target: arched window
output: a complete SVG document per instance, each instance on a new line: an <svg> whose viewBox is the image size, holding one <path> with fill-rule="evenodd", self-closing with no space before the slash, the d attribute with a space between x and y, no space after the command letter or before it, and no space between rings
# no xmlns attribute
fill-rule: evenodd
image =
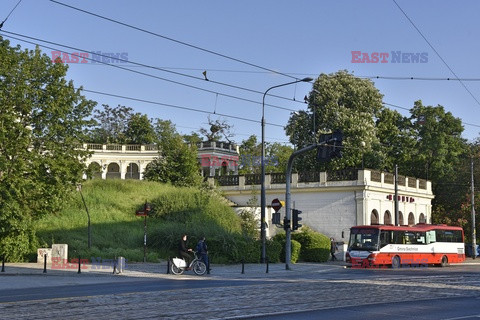
<svg viewBox="0 0 480 320"><path fill-rule="evenodd" d="M415 218L413 213L411 211L408 216L408 224L411 225L415 225Z"/></svg>
<svg viewBox="0 0 480 320"><path fill-rule="evenodd" d="M379 216L377 211L375 210L374 209L371 213L371 220L370 224L372 225L379 224Z"/></svg>
<svg viewBox="0 0 480 320"><path fill-rule="evenodd" d="M389 211L387 211L389 210L385 211L384 216L384 224L387 225L391 225L392 223L391 215Z"/></svg>
<svg viewBox="0 0 480 320"><path fill-rule="evenodd" d="M399 225L404 225L403 213L400 211L399 212Z"/></svg>
<svg viewBox="0 0 480 320"><path fill-rule="evenodd" d="M419 223L426 223L426 218L424 214L422 212L419 217Z"/></svg>
<svg viewBox="0 0 480 320"><path fill-rule="evenodd" d="M221 167L221 175L223 176L227 175L228 167L228 163L225 161L223 161Z"/></svg>

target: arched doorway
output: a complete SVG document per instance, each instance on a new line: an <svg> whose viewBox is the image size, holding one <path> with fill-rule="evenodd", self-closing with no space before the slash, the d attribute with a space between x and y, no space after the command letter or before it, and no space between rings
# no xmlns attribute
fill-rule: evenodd
<svg viewBox="0 0 480 320"><path fill-rule="evenodd" d="M140 179L139 168L137 164L135 163L129 163L127 167L127 170L126 174L125 179Z"/></svg>
<svg viewBox="0 0 480 320"><path fill-rule="evenodd" d="M415 218L413 213L411 211L408 216L408 225L415 225Z"/></svg>
<svg viewBox="0 0 480 320"><path fill-rule="evenodd" d="M371 219L370 223L371 225L375 225L379 224L379 216L377 211L375 210L374 209L371 213Z"/></svg>
<svg viewBox="0 0 480 320"><path fill-rule="evenodd" d="M110 163L107 168L107 172L106 177L108 179L119 179L121 178L120 169L119 165L116 163Z"/></svg>
<svg viewBox="0 0 480 320"><path fill-rule="evenodd" d="M87 168L87 177L91 178L92 179L102 179L102 169L100 164L96 162L93 162L89 164Z"/></svg>
<svg viewBox="0 0 480 320"><path fill-rule="evenodd" d="M384 224L387 225L391 225L392 223L391 213L387 210L386 212L385 210L384 217Z"/></svg>

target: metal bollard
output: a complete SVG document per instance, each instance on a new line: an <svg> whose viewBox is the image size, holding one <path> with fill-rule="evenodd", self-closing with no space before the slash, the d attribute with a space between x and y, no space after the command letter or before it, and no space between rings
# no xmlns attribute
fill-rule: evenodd
<svg viewBox="0 0 480 320"><path fill-rule="evenodd" d="M169 257L167 261L167 274L171 273L170 272L170 263L171 257Z"/></svg>
<svg viewBox="0 0 480 320"><path fill-rule="evenodd" d="M81 264L80 260L81 262L80 257L79 255L78 260L78 272L76 273L80 274L81 272Z"/></svg>
<svg viewBox="0 0 480 320"><path fill-rule="evenodd" d="M47 254L45 254L44 257L44 268L43 273L47 273Z"/></svg>
<svg viewBox="0 0 480 320"><path fill-rule="evenodd" d="M206 265L207 269L207 274L210 274L210 267L211 257L208 257L208 264Z"/></svg>
<svg viewBox="0 0 480 320"><path fill-rule="evenodd" d="M241 274L242 274L246 273L244 271L244 259L241 260L242 265L242 269Z"/></svg>
<svg viewBox="0 0 480 320"><path fill-rule="evenodd" d="M117 258L115 255L113 263L113 274L117 273L116 272L117 266Z"/></svg>
<svg viewBox="0 0 480 320"><path fill-rule="evenodd" d="M269 261L267 256L265 260L266 264L266 273L269 273Z"/></svg>
<svg viewBox="0 0 480 320"><path fill-rule="evenodd" d="M3 255L2 258L2 267L1 272L5 272L5 255Z"/></svg>

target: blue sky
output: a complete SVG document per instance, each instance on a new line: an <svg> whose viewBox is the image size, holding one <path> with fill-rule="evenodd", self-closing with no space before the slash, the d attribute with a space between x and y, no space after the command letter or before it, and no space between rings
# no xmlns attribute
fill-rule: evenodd
<svg viewBox="0 0 480 320"><path fill-rule="evenodd" d="M195 1L57 0L63 3L141 28L169 38L268 69L290 75L290 77L274 73L88 15L47 0L22 0L3 26L2 30L78 48L82 51L127 54L129 61L185 74L179 75L143 66L120 63L114 65L184 84L178 84L96 63L69 63L68 78L86 89L200 110L204 113L86 92L88 98L109 106L125 105L150 117L172 120L180 133L189 133L207 125L208 111L214 120L220 118L233 125L234 140L238 143L254 134L261 138L262 93L272 86L292 81L292 77L312 77L345 69L359 76L409 77L445 79L456 78L393 1L319 1L309 0L283 1L279 0L251 1ZM479 79L480 62L479 21L480 2L472 0L459 2L395 0L458 77ZM459 81L429 80L394 80L374 79L375 85L384 96L384 102L402 107L388 106L406 116L416 100L422 100L425 105L441 105L465 123L463 137L472 140L480 136L480 81L463 81L470 94ZM306 109L303 98L311 89L311 83L300 83L272 90L271 93L285 98L267 97L265 102L282 108L265 107L266 142L288 142L282 127L286 125L291 111ZM388 63L352 63L352 51L389 53ZM392 63L391 51L406 53L426 53L427 59L424 63ZM1 0L0 21L5 19L19 0ZM10 43L31 49L34 45L10 39ZM49 46L70 52L77 51L54 45ZM204 69L210 81L201 80ZM41 48L50 57L52 49ZM251 90L240 90L231 85ZM5 39L10 35L1 32Z"/></svg>

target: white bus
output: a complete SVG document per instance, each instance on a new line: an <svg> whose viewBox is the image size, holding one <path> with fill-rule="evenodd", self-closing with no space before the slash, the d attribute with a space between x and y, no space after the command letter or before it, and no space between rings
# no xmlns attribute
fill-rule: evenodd
<svg viewBox="0 0 480 320"><path fill-rule="evenodd" d="M350 263L352 267L363 268L371 267L376 268L388 267L397 268L404 266L420 267L431 265L438 265L443 267L451 263L462 263L465 259L464 233L461 227L442 225L417 224L412 226L370 225L351 227L350 236L345 262Z"/></svg>

